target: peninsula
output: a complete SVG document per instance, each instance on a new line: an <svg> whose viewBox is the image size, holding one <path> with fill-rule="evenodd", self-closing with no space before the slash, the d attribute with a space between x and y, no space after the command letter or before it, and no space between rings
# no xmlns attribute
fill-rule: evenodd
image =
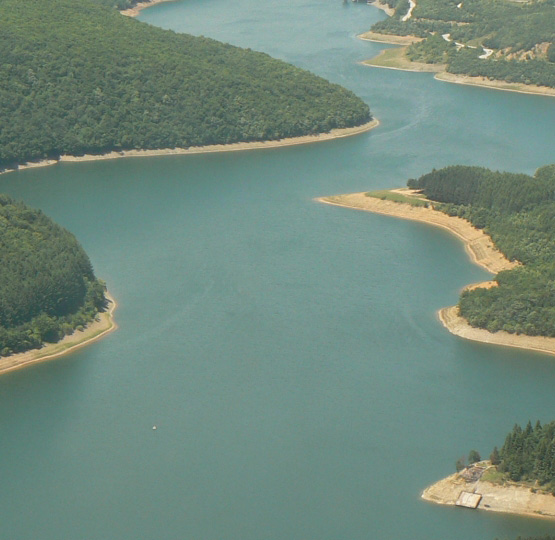
<svg viewBox="0 0 555 540"><path fill-rule="evenodd" d="M492 482L488 478L496 478L496 470L487 460L458 473L453 474L435 483L424 490L421 496L424 500L438 504L470 508L489 511L555 519L555 498L551 493L547 493L516 482L509 482L502 484Z"/></svg>
<svg viewBox="0 0 555 540"><path fill-rule="evenodd" d="M161 29L122 15L103 0L33 0L23 3L16 0L5 0L0 5L0 47L3 52L3 61L0 67L0 93L5 96L7 106L0 109L0 170L10 170L27 163L47 164L79 157L141 155L241 149L317 141L362 132L376 125L367 104L348 90L301 69L261 53L236 47L203 37L196 37Z"/></svg>
<svg viewBox="0 0 555 540"><path fill-rule="evenodd" d="M113 318L115 302L106 292L105 284L95 277L90 260L73 235L55 223L41 212L33 209L4 195L0 195L0 295L0 374L37 361L55 357L95 340L116 328Z"/></svg>
<svg viewBox="0 0 555 540"><path fill-rule="evenodd" d="M463 241L471 260L496 276L492 281L468 286L463 291L458 305L440 310L439 317L444 326L455 335L480 342L529 349L555 355L555 325L552 295L547 293L553 285L553 256L555 245L551 222L555 211L555 203L552 196L555 166L540 168L534 177L504 173L496 173L477 167L449 167L409 181L409 188L343 195L320 198L320 202L353 208L427 223L447 229Z"/></svg>
<svg viewBox="0 0 555 540"><path fill-rule="evenodd" d="M440 504L492 511L555 519L555 462L553 457L555 448L555 421L544 425L539 422L533 427L530 421L524 429L516 424L499 451L495 446L489 460L482 461L478 452L474 450L469 453L469 465L465 467L461 459L457 463L457 472L426 488L422 494L424 500Z"/></svg>
<svg viewBox="0 0 555 540"><path fill-rule="evenodd" d="M552 29L555 24L555 14L550 2L517 3L507 0L496 2L485 0L455 3L444 0L389 0L384 4L372 4L386 11L390 18L375 24L370 31L359 36L361 39L398 45L403 47L384 50L378 56L362 63L369 66L403 70L434 72L436 80L519 92L555 96L555 48Z"/></svg>

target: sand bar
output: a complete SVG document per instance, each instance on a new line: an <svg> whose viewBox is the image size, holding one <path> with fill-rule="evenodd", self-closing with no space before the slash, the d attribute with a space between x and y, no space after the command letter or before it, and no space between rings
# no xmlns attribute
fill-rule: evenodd
<svg viewBox="0 0 555 540"><path fill-rule="evenodd" d="M334 129L326 133L281 139L279 140L210 145L185 148L174 148L143 150L138 149L119 151L114 151L102 154L87 154L80 156L63 155L57 160L45 160L18 165L18 169L5 169L0 174L26 169L52 165L67 162L81 162L105 160L134 157L145 157L175 155L184 155L223 152L241 151L272 148L317 143L357 135L371 130L379 125L377 118L370 121L360 126Z"/></svg>
<svg viewBox="0 0 555 540"><path fill-rule="evenodd" d="M318 198L319 202L382 214L404 219L418 221L444 228L458 237L464 244L466 252L474 263L494 274L516 267L518 263L509 261L495 246L491 238L480 229L473 227L471 223L459 217L453 217L429 207L417 206L366 196L366 192ZM453 334L463 338L479 342L527 349L555 355L555 338L511 334L503 331L492 333L486 330L472 327L458 313L458 306L440 309L438 315L443 325ZM490 287L495 284L488 280L484 283L469 285L469 288ZM407 189L393 190L406 195L412 192Z"/></svg>
<svg viewBox="0 0 555 540"><path fill-rule="evenodd" d="M23 368L41 362L54 359L72 353L77 350L94 342L117 329L117 325L114 320L113 314L117 306L116 302L109 293L105 293L108 301L108 308L105 312L98 314L97 319L89 324L84 330L80 331L77 330L71 335L66 336L58 342L53 344L47 344L39 349L35 349L5 357L0 357L0 375L14 370Z"/></svg>
<svg viewBox="0 0 555 540"><path fill-rule="evenodd" d="M481 498L477 507L480 510L509 513L532 517L540 517L550 519L555 519L555 496L539 491L533 493L530 487L511 483L502 485L496 484L479 479L475 482L467 482L458 472L426 488L421 496L424 500L438 504L454 506L462 492L480 494Z"/></svg>

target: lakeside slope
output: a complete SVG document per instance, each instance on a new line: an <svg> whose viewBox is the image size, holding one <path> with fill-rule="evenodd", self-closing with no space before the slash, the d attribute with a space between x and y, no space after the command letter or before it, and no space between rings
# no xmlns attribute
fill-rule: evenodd
<svg viewBox="0 0 555 540"><path fill-rule="evenodd" d="M467 253L472 261L493 274L513 268L518 264L508 260L495 246L489 236L482 230L476 228L462 218L449 216L442 212L422 206L417 206L366 196L366 192L317 198L319 202L387 215L399 218L422 222L446 229L463 241ZM493 333L470 326L458 313L458 306L441 309L438 315L443 325L453 334L463 338L486 343L527 349L555 355L555 338L511 334L501 331ZM481 284L474 284L469 287L491 286L491 281ZM398 189L399 193L410 193L409 189Z"/></svg>
<svg viewBox="0 0 555 540"><path fill-rule="evenodd" d="M105 312L99 313L96 320L91 322L81 331L76 330L73 334L65 336L64 338L56 343L48 344L39 349L34 349L21 353L5 357L0 357L0 375L29 366L36 363L55 359L69 354L96 341L117 329L113 314L117 306L117 304L111 295L106 291L106 298L108 301L108 308Z"/></svg>

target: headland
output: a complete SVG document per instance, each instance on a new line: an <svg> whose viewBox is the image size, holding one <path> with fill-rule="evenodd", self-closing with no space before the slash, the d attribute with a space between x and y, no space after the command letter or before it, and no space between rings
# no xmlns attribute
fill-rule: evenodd
<svg viewBox="0 0 555 540"><path fill-rule="evenodd" d="M441 480L425 489L421 496L424 500L438 504L453 506L459 506L481 510L514 514L531 517L539 517L549 519L555 519L555 497L550 493L544 492L536 487L515 482L495 483L487 480L489 471L493 471L491 477L495 479L495 468L488 462L482 462L457 473L453 474Z"/></svg>

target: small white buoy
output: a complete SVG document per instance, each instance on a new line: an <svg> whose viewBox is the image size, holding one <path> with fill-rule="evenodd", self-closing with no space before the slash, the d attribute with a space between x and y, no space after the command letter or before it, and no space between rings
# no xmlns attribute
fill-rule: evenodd
<svg viewBox="0 0 555 540"><path fill-rule="evenodd" d="M157 426L155 425L151 428L154 430L158 429L157 428Z"/></svg>

